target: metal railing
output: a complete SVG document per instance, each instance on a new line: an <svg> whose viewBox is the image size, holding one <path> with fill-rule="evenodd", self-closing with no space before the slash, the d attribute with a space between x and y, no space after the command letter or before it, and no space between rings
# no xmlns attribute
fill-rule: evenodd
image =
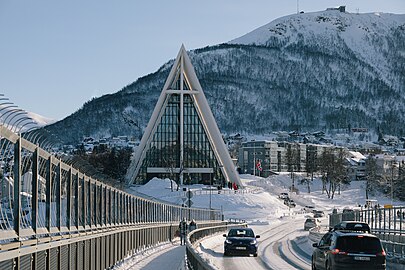
<svg viewBox="0 0 405 270"><path fill-rule="evenodd" d="M36 145L0 125L0 265L0 269L105 269L110 267L132 253L160 243L172 240L178 227L178 222L184 217L197 220L200 224L220 221L223 215L217 210L183 207L176 205L159 202L131 195L92 178Z"/></svg>

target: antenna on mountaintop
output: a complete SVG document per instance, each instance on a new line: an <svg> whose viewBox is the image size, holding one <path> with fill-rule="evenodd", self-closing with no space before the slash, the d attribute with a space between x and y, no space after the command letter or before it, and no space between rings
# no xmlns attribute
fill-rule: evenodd
<svg viewBox="0 0 405 270"><path fill-rule="evenodd" d="M297 14L299 14L299 0L297 0Z"/></svg>
<svg viewBox="0 0 405 270"><path fill-rule="evenodd" d="M359 8L356 8L357 16L359 13Z"/></svg>

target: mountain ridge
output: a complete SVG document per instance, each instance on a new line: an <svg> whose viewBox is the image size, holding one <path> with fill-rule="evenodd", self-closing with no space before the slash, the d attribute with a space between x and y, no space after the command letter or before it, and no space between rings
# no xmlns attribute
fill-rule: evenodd
<svg viewBox="0 0 405 270"><path fill-rule="evenodd" d="M405 122L405 73L405 15L396 15L390 27L384 27L368 19L359 20L364 14L356 15L329 11L325 12L292 15L280 18L245 35L228 43L205 47L188 52L212 111L222 133L239 133L262 134L280 130L325 130L350 126L364 127L389 134L403 135L405 131L400 124ZM140 138L147 123L173 63L173 59L163 65L155 72L142 77L115 93L86 102L81 109L64 119L46 127L51 133L55 133L67 143L79 142L85 136L101 137L106 136L131 135ZM299 26L304 29L314 23L318 27L330 27L330 22L347 16L360 26L359 21L366 21L361 25L373 34L368 35L367 46L372 47L381 61L361 56L336 35L349 30L353 24L345 23L346 30L339 29L337 24L334 34L315 36L305 31L297 32L295 42L285 43L290 36L271 32L263 42L249 43L247 37L269 25L284 28L279 22L293 23L297 20L304 21L308 18L319 20ZM357 39L356 44L356 48L361 48L363 42ZM385 33L380 33L381 29L386 29Z"/></svg>

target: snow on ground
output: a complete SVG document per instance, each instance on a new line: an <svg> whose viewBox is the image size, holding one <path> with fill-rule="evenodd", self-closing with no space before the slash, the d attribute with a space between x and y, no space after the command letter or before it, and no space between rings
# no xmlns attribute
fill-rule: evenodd
<svg viewBox="0 0 405 270"><path fill-rule="evenodd" d="M199 185L183 186L193 191L193 207L210 208L210 197L212 209L222 209L225 219L243 219L248 221L249 225L258 233L269 233L270 228L277 228L279 224L294 222L300 226L304 221L307 214L303 214L302 208L306 205L312 205L326 213L330 213L334 207L341 210L345 207L356 207L360 204L364 205L365 201L364 182L356 181L347 186L342 187L341 193L336 192L334 200L328 199L326 193L322 194L322 182L316 178L310 186L311 193L307 192L307 186L299 184L300 175L295 176L295 187L300 191L296 194L289 193L291 198L297 203L297 207L290 209L277 197L282 192L287 192L292 183L289 173L263 178L250 175L241 175L241 179L246 188L237 192L225 188L220 193L215 189L210 190L210 186ZM118 269L161 269L156 267L164 266L166 258L172 263L182 265L184 261L184 248L177 243L172 244L165 244L161 247L156 247L150 252L144 252L124 261ZM186 195L181 186L177 192L177 185L168 179L154 179L144 185L131 188L129 192L135 195L181 205ZM303 238L303 232L297 231L296 244L310 257L312 247L310 242ZM198 249L202 251L222 244L223 238L214 237L204 240L203 244L199 244ZM391 200L381 195L371 196L371 199L376 199L380 205L390 204ZM323 226L328 224L327 218L323 218L322 222ZM293 232L288 238L295 237ZM219 254L211 254L216 258ZM173 192L170 186L173 185ZM394 201L394 205L399 203Z"/></svg>
<svg viewBox="0 0 405 270"><path fill-rule="evenodd" d="M288 208L276 197L266 192L260 187L248 186L243 190L235 191L225 188L219 192L217 189L209 190L210 186L198 185L187 186L194 194L191 200L193 203L193 207L210 208L210 196L211 198L211 206L215 209L222 209L226 219L232 218L250 220L262 219L267 217L280 216L288 212ZM162 200L181 205L186 194L181 187L177 192L175 187L172 193L169 179L162 180L154 178L145 185L133 188L130 192L138 196L147 195L147 197Z"/></svg>
<svg viewBox="0 0 405 270"><path fill-rule="evenodd" d="M308 194L307 186L299 183L303 176L295 175L295 187L299 190L298 194L292 193L288 194L297 204L297 208L289 209L277 196L282 192L287 192L292 183L290 175L286 173L265 178L249 175L241 175L241 179L245 187L243 191L240 190L236 192L225 188L219 193L217 189L210 190L210 186L199 185L183 186L193 191L193 196L191 200L193 203L192 207L206 208L210 208L210 199L212 208L217 209L222 209L225 219L244 219L253 222L260 222L273 221L281 216L289 215L297 212L302 209L305 205L312 205L321 210L331 211L334 208L341 210L345 207L357 207L365 204L365 193L364 189L365 183L362 181L353 181L349 186L343 186L340 195L337 190L333 200L327 198L327 194L322 192L322 183L320 179L315 178L310 187L311 192ZM176 185L173 181L173 192L171 189L171 181L168 179L160 179L154 178L146 184L142 186L133 187L129 192L136 195L168 202L181 205L186 195L182 186L177 192ZM371 196L370 199L376 199L380 205L390 204L391 200L381 195ZM399 204L398 200L393 203Z"/></svg>
<svg viewBox="0 0 405 270"><path fill-rule="evenodd" d="M299 190L299 194L290 193L290 196L299 206L312 205L321 210L331 210L334 208L341 210L346 207L354 208L360 205L364 205L366 200L365 195L365 181L353 181L348 185L342 186L340 194L336 191L333 200L328 198L327 194L322 192L322 183L319 178L315 178L313 182L310 186L310 193L308 193L306 184L299 184L300 180L306 175L295 175L295 187ZM276 195L282 192L288 192L288 188L293 184L289 174L287 173L263 179L250 177L250 181L244 183L254 186L262 187L263 189L271 194ZM369 199L375 199L381 206L385 204L391 204L391 199L384 196L378 193L374 194L376 195L369 196ZM402 204L402 202L394 200L392 204L397 205Z"/></svg>
<svg viewBox="0 0 405 270"><path fill-rule="evenodd" d="M133 256L127 258L123 261L114 266L113 270L133 270L140 269L147 270L168 269L172 269L183 270L187 269L185 262L185 245L181 246L178 241L171 243L166 243L156 247L138 253Z"/></svg>

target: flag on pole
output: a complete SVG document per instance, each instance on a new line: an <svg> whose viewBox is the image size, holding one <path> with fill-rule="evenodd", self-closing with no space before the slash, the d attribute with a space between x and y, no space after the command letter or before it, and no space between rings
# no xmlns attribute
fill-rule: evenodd
<svg viewBox="0 0 405 270"><path fill-rule="evenodd" d="M260 171L262 171L261 161L259 159L256 164L256 168Z"/></svg>

